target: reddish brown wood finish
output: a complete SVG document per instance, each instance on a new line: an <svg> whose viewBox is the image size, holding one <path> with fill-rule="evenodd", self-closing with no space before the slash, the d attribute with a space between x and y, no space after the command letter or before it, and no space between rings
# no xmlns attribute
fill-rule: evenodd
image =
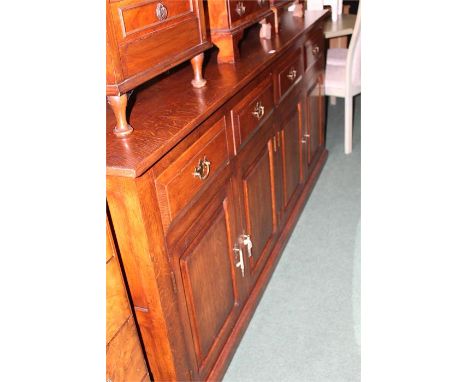
<svg viewBox="0 0 468 382"><path fill-rule="evenodd" d="M234 63L240 59L240 54L238 45L243 35L243 31L248 27L266 18L273 21L273 14L269 6L269 2L265 0L208 0L208 14L211 39L219 49L218 58L218 63Z"/></svg>
<svg viewBox="0 0 468 382"><path fill-rule="evenodd" d="M108 221L106 221L106 332L106 379L116 382L135 381L149 380L149 377L144 356L129 303L121 271L112 233Z"/></svg>
<svg viewBox="0 0 468 382"><path fill-rule="evenodd" d="M126 97L127 92L170 68L188 59L192 58L194 77L191 84L197 88L203 87L206 83L202 75L203 51L212 46L208 41L205 28L203 4L202 0L164 0L164 2L155 0L122 0L118 1L106 0L106 47L107 51L106 76L106 93L110 102L116 105L118 101L116 97ZM127 136L133 132L126 120L126 103L122 99L118 106L112 107L118 122L115 133L120 138Z"/></svg>
<svg viewBox="0 0 468 382"><path fill-rule="evenodd" d="M315 150L316 160L307 168L308 146L302 142L303 135L312 129L317 130L322 123L315 120L321 95L307 81L311 78L320 81L324 60L319 60L304 72L306 57L304 46L309 32L324 20L326 12L315 12L300 19L284 14L282 30L271 42L276 54L267 54L258 40L258 26L248 30L242 46L244 57L235 65L217 65L212 56L206 68L206 77L210 79L209 86L199 89L187 89L183 84L190 76L190 67L184 67L139 91L131 117L144 127L122 141L108 134L107 199L149 365L156 380L217 380L221 378L255 308L291 231L325 161L327 153L322 142ZM297 67L299 75L287 86L281 84L290 67ZM209 169L196 170L203 158L210 162ZM249 235L253 245L250 258L245 235ZM322 131L313 133L323 139ZM193 172L203 175L194 178Z"/></svg>

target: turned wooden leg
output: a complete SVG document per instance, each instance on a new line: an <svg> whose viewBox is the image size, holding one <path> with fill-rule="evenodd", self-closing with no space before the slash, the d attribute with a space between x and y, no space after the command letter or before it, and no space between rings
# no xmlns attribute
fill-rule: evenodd
<svg viewBox="0 0 468 382"><path fill-rule="evenodd" d="M262 19L259 23L261 26L261 28L259 34L260 39L271 39L271 24L267 22L267 20L266 19Z"/></svg>
<svg viewBox="0 0 468 382"><path fill-rule="evenodd" d="M109 103L114 113L117 123L117 124L114 128L114 134L118 137L125 137L132 133L133 129L130 124L127 123L126 115L127 99L127 94L125 93L120 95L114 96L107 96L108 103Z"/></svg>
<svg viewBox="0 0 468 382"><path fill-rule="evenodd" d="M207 81L203 78L202 69L202 67L204 59L204 53L202 52L191 59L191 63L194 74L194 78L191 82L192 86L196 88L200 88L205 86Z"/></svg>
<svg viewBox="0 0 468 382"><path fill-rule="evenodd" d="M240 56L238 45L239 42L243 36L243 30L233 34L222 34L220 33L212 34L212 42L218 47L219 51L217 58L217 63L233 63L239 60Z"/></svg>
<svg viewBox="0 0 468 382"><path fill-rule="evenodd" d="M275 34L277 34L279 33L280 15L280 9L275 7L272 8L274 15L274 30Z"/></svg>
<svg viewBox="0 0 468 382"><path fill-rule="evenodd" d="M296 0L295 3L295 7L293 12L293 16L296 17L304 17L303 4L298 1L300 0Z"/></svg>

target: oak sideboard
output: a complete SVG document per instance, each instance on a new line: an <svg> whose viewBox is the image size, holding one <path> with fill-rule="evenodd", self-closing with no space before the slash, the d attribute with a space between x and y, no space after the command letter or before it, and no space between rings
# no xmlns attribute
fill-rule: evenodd
<svg viewBox="0 0 468 382"><path fill-rule="evenodd" d="M115 248L120 256L137 327L141 335L142 346L151 378L158 381L179 381L220 380L224 373L265 289L289 237L326 161L323 82L325 62L323 24L330 14L326 11L305 11L303 17L295 17L289 12L282 13L279 31L269 40L259 38L260 25L255 24L244 30L239 46L240 55L234 64L218 63L216 47L204 52L203 78L207 81L204 87L196 88L189 85L194 75L189 63L181 64L138 87L129 99L128 120L134 131L124 139L114 135L116 119L111 107L107 107L107 197L110 223L115 234Z"/></svg>

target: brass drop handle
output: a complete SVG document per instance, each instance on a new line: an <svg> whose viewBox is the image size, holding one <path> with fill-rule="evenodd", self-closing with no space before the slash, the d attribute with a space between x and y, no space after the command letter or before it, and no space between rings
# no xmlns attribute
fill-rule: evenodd
<svg viewBox="0 0 468 382"><path fill-rule="evenodd" d="M157 18L161 21L166 19L168 15L168 13L167 9L164 4L160 3L159 2L156 6L156 14Z"/></svg>
<svg viewBox="0 0 468 382"><path fill-rule="evenodd" d="M241 16L245 13L246 8L243 3L242 1L239 1L236 6L236 11L240 17Z"/></svg>
<svg viewBox="0 0 468 382"><path fill-rule="evenodd" d="M257 0L258 6L262 7L266 2L266 0Z"/></svg>
<svg viewBox="0 0 468 382"><path fill-rule="evenodd" d="M264 115L264 107L261 102L262 101L257 101L253 112L252 113L259 121Z"/></svg>
<svg viewBox="0 0 468 382"><path fill-rule="evenodd" d="M243 254L242 249L239 248L237 243L233 249L233 250L235 254L236 258L239 257L239 261L235 264L236 267L241 269L242 277L244 277L244 272L245 268Z"/></svg>
<svg viewBox="0 0 468 382"><path fill-rule="evenodd" d="M297 71L293 68L291 68L287 76L291 81L294 81L296 77L297 73Z"/></svg>
<svg viewBox="0 0 468 382"><path fill-rule="evenodd" d="M314 46L312 50L313 55L317 55L320 51L320 47L318 46Z"/></svg>
<svg viewBox="0 0 468 382"><path fill-rule="evenodd" d="M200 159L198 164L195 168L193 174L193 176L200 179L201 180L203 180L207 178L210 172L210 167L211 163L210 161L206 159L206 155L203 159Z"/></svg>

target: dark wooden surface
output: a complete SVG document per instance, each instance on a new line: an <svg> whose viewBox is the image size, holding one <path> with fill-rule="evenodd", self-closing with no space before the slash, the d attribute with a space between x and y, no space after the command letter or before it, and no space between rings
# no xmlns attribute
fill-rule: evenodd
<svg viewBox="0 0 468 382"><path fill-rule="evenodd" d="M205 69L204 77L209 81L204 88L196 89L189 86L193 73L189 65L183 65L176 70L177 74L156 79L134 92L129 101L131 108L128 121L135 130L128 138L120 139L114 136L113 129L116 123L115 118L109 106L107 106L107 174L131 177L139 176L193 130L198 125L237 92L255 78L258 73L269 65L299 37L306 30L311 28L317 20L326 17L327 11L305 12L305 19L295 18L286 14L281 25L281 34L272 36L271 47L277 53L271 54L265 52L258 38L244 39L241 43L242 57L239 63L218 65L216 61L216 50L212 50ZM257 33L259 30L253 30L249 33Z"/></svg>

